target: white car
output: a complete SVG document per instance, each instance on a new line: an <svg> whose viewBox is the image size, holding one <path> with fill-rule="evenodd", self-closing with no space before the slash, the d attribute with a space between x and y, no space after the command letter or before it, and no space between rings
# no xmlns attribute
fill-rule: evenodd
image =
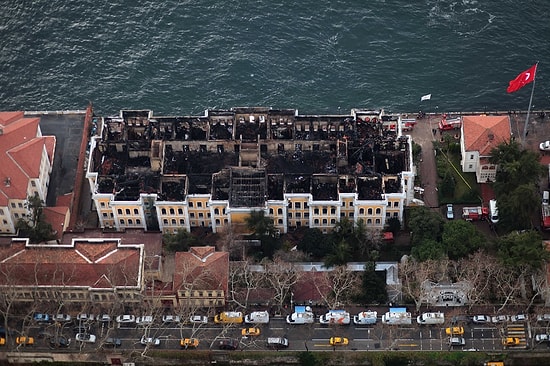
<svg viewBox="0 0 550 366"><path fill-rule="evenodd" d="M99 316L98 315L98 320L102 322L110 322L111 320L111 316L107 314L103 314Z"/></svg>
<svg viewBox="0 0 550 366"><path fill-rule="evenodd" d="M546 342L550 340L550 335L546 334L537 334L535 337L535 341L540 342Z"/></svg>
<svg viewBox="0 0 550 366"><path fill-rule="evenodd" d="M60 322L67 322L71 321L72 318L71 315L65 314L57 314L52 317L53 319L53 321Z"/></svg>
<svg viewBox="0 0 550 366"><path fill-rule="evenodd" d="M501 323L508 322L510 319L511 318L507 315L497 315L499 316L495 316L491 317L491 322L494 323Z"/></svg>
<svg viewBox="0 0 550 366"><path fill-rule="evenodd" d="M163 323L179 323L181 319L179 316L169 315L164 315L162 318Z"/></svg>
<svg viewBox="0 0 550 366"><path fill-rule="evenodd" d="M76 340L80 342L91 343L95 343L96 341L96 336L92 334L84 333L77 333L75 337Z"/></svg>
<svg viewBox="0 0 550 366"><path fill-rule="evenodd" d="M540 322L550 322L550 314L542 314L537 316L537 321Z"/></svg>
<svg viewBox="0 0 550 366"><path fill-rule="evenodd" d="M510 320L512 321L510 322L515 322L526 321L527 319L526 315L522 314L518 314L518 315L511 316Z"/></svg>
<svg viewBox="0 0 550 366"><path fill-rule="evenodd" d="M146 337L145 335L141 337L140 342L142 345L149 346L159 346L160 344L160 339L158 338Z"/></svg>
<svg viewBox="0 0 550 366"><path fill-rule="evenodd" d="M78 314L76 318L79 321L92 321L96 318L95 317L93 314L90 314L80 313L82 314Z"/></svg>
<svg viewBox="0 0 550 366"><path fill-rule="evenodd" d="M540 143L539 148L542 151L550 151L550 140L547 140L547 141Z"/></svg>
<svg viewBox="0 0 550 366"><path fill-rule="evenodd" d="M152 316L142 316L137 318L136 319L136 324L141 325L149 325L153 323L154 319L154 317Z"/></svg>
<svg viewBox="0 0 550 366"><path fill-rule="evenodd" d="M472 320L475 323L481 324L483 323L487 323L491 322L491 320L489 316L483 315L475 315Z"/></svg>
<svg viewBox="0 0 550 366"><path fill-rule="evenodd" d="M134 323L136 320L134 315L120 315L116 317L116 322L119 323Z"/></svg>
<svg viewBox="0 0 550 366"><path fill-rule="evenodd" d="M454 214L453 205L451 204L447 204L447 208L446 215L447 219L451 220L454 219Z"/></svg>
<svg viewBox="0 0 550 366"><path fill-rule="evenodd" d="M193 323L206 324L208 323L208 319L206 316L198 315L194 315L190 317L190 322Z"/></svg>

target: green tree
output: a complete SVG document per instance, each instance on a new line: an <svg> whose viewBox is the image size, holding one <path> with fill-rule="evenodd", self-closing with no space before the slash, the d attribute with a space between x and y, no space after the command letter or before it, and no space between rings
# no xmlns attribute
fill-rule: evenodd
<svg viewBox="0 0 550 366"><path fill-rule="evenodd" d="M375 262L370 261L365 263L365 269L362 275L362 282L361 293L357 297L356 301L366 304L375 304L386 303L388 299L386 284L385 272L375 272L376 266Z"/></svg>
<svg viewBox="0 0 550 366"><path fill-rule="evenodd" d="M27 209L30 213L29 218L21 218L17 221L16 226L19 237L24 237L29 238L30 243L39 243L55 239L55 234L50 223L45 222L43 213L44 203L38 195L37 195L27 197L27 201L26 203Z"/></svg>
<svg viewBox="0 0 550 366"><path fill-rule="evenodd" d="M188 251L190 246L195 246L200 245L200 243L195 236L188 232L183 228L179 228L175 234L167 233L163 234L163 241L165 249L170 252L177 252Z"/></svg>
<svg viewBox="0 0 550 366"><path fill-rule="evenodd" d="M330 252L330 246L328 241L328 237L320 230L316 228L308 228L304 233L303 239L299 241L297 245L298 249L312 256L317 259L321 258Z"/></svg>
<svg viewBox="0 0 550 366"><path fill-rule="evenodd" d="M479 249L483 246L486 241L484 237L471 222L463 220L453 220L455 221L450 221L445 224L442 236L442 243L446 251L449 258L455 260L465 257Z"/></svg>
<svg viewBox="0 0 550 366"><path fill-rule="evenodd" d="M535 270L540 269L545 262L550 258L549 253L543 245L541 237L539 233L533 230L522 232L513 232L498 239L497 243L498 251L498 256L505 266L516 268L526 267Z"/></svg>
<svg viewBox="0 0 550 366"><path fill-rule="evenodd" d="M326 268L327 267L337 266L346 264L353 259L352 251L350 245L344 238L337 243L333 244L331 251L325 258L324 264Z"/></svg>
<svg viewBox="0 0 550 366"><path fill-rule="evenodd" d="M249 237L252 239L260 240L261 244L261 252L255 254L260 259L264 257L272 258L274 253L280 246L280 242L278 239L277 231L273 223L272 218L268 217L262 209L258 211L252 211L249 216L245 218L245 222L249 230L253 231L253 234Z"/></svg>
<svg viewBox="0 0 550 366"><path fill-rule="evenodd" d="M441 240L443 229L445 222L442 216L426 207L422 206L410 208L410 218L408 224L411 231L412 240L411 241L413 246L417 246L423 243L424 241L429 240L437 242Z"/></svg>
<svg viewBox="0 0 550 366"><path fill-rule="evenodd" d="M394 217L392 217L386 221L387 223L387 230L393 233L395 237L395 235L401 230L401 223L398 218Z"/></svg>
<svg viewBox="0 0 550 366"><path fill-rule="evenodd" d="M414 258L421 262L429 260L439 260L445 258L446 254L446 250L442 243L431 239L426 239L420 244L413 246L411 253Z"/></svg>
<svg viewBox="0 0 550 366"><path fill-rule="evenodd" d="M544 173L544 169L539 161L539 154L529 150L523 149L517 142L513 141L509 143L503 143L499 145L491 151L490 163L498 164L496 179L493 185L499 208L499 227L505 228L509 231L525 229L529 229L534 226L530 219L540 207L540 200L537 185L540 178Z"/></svg>
<svg viewBox="0 0 550 366"><path fill-rule="evenodd" d="M456 185L454 177L451 169L446 169L445 174L441 183L439 186L439 190L442 196L451 198L453 197Z"/></svg>

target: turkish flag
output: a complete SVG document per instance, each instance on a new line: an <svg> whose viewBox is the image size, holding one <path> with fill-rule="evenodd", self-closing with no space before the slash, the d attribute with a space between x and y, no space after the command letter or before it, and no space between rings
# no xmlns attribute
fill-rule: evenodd
<svg viewBox="0 0 550 366"><path fill-rule="evenodd" d="M534 81L535 79L537 63L527 70L521 73L514 79L510 81L507 90L508 94L514 92L520 89L526 85Z"/></svg>

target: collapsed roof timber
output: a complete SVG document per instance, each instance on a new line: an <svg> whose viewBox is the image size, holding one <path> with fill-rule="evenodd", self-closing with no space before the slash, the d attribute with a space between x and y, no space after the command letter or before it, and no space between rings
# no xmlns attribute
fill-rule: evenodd
<svg viewBox="0 0 550 366"><path fill-rule="evenodd" d="M285 193L311 193L314 200L335 201L340 193L356 193L361 200L379 200L384 193L395 193L401 189L400 173L409 169L408 139L404 136L398 137L395 129L387 128L389 123L397 124L398 116L385 115L383 111L366 111L354 110L348 115L299 115L295 109L234 108L229 110L207 110L203 116L186 116L182 117L156 116L149 110L121 111L120 116L104 118L101 135L92 146L90 171L98 174L96 192L114 194L116 201L137 200L142 193L155 193L162 201L180 201L190 194L209 194L215 200L229 200L230 207L263 207L266 200L282 200Z"/></svg>

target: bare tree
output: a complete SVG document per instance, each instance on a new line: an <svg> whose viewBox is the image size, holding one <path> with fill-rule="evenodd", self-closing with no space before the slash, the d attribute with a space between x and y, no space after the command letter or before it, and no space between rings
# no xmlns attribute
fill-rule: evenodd
<svg viewBox="0 0 550 366"><path fill-rule="evenodd" d="M290 263L284 261L277 257L272 261L264 260L265 276L266 282L272 287L275 292L274 299L278 306L279 310L282 309L285 300L291 290L292 286L296 284L299 278L299 274L295 267Z"/></svg>
<svg viewBox="0 0 550 366"><path fill-rule="evenodd" d="M430 281L437 282L443 279L447 279L449 261L441 261L429 260L421 262L416 261L413 257L409 257L402 260L399 273L401 278L403 293L415 302L416 308L418 311L422 305L422 301L426 294L424 292L422 284Z"/></svg>
<svg viewBox="0 0 550 366"><path fill-rule="evenodd" d="M238 307L247 309L251 293L260 288L265 279L263 272L252 271L250 260L244 260L246 261L230 262L229 281L229 301Z"/></svg>
<svg viewBox="0 0 550 366"><path fill-rule="evenodd" d="M351 271L347 269L347 266L343 265L341 266L337 266L328 271L321 272L322 274L318 281L313 281L319 294L327 306L332 309L335 309L339 307L348 300L350 296L356 293L359 289L361 282L360 275L356 272ZM326 289L330 289L328 293Z"/></svg>

